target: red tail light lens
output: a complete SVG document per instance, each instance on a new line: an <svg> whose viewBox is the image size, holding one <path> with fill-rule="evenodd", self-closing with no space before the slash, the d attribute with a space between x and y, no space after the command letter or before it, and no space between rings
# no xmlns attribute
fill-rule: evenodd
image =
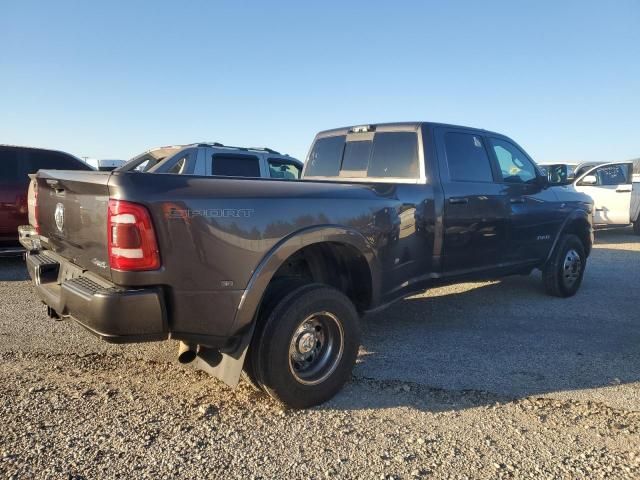
<svg viewBox="0 0 640 480"><path fill-rule="evenodd" d="M110 199L108 207L108 244L109 260L111 268L124 271L135 271L154 270L159 268L161 264L156 238L150 215L146 207L130 202L120 200Z"/></svg>
<svg viewBox="0 0 640 480"><path fill-rule="evenodd" d="M30 222L35 229L38 234L40 233L38 218L38 186L34 183L30 186L33 186L33 195L31 196L28 195L27 203L28 213L30 210L34 213L30 218Z"/></svg>

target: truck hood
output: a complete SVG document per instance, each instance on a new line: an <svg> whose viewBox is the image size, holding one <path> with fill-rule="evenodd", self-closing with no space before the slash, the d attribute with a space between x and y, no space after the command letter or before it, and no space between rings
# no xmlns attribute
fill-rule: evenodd
<svg viewBox="0 0 640 480"><path fill-rule="evenodd" d="M551 187L552 190L556 195L559 201L574 202L580 202L593 205L593 201L591 197L582 192L576 190L573 184L570 185Z"/></svg>

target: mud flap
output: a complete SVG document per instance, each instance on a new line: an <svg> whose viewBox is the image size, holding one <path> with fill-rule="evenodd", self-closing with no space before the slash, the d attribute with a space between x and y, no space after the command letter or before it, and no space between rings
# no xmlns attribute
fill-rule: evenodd
<svg viewBox="0 0 640 480"><path fill-rule="evenodd" d="M205 372L217 378L222 381L231 388L235 388L240 380L246 355L255 329L255 321L251 327L239 342L237 347L234 351L228 352L221 352L215 351L199 353L192 365L196 368Z"/></svg>

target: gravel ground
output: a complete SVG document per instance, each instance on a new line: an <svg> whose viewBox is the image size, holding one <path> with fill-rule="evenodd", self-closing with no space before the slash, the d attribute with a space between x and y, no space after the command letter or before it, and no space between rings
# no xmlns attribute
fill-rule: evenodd
<svg viewBox="0 0 640 480"><path fill-rule="evenodd" d="M116 347L99 341L73 323L50 321L34 298L20 260L0 260L0 477L19 478L481 478L640 478L640 330L637 288L640 283L640 241L627 230L599 232L597 246L590 260L582 289L574 299L556 299L543 295L539 275L433 289L363 320L363 347L352 381L332 402L308 411L286 411L244 383L232 391L205 374L173 362L177 346L171 342Z"/></svg>

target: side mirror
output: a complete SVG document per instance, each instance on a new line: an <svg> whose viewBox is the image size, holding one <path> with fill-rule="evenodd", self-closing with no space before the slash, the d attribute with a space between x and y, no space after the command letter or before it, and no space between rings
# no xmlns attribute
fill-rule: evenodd
<svg viewBox="0 0 640 480"><path fill-rule="evenodd" d="M542 174L537 176L537 184L543 188L546 188L550 186L546 172L546 169L542 168L540 169Z"/></svg>
<svg viewBox="0 0 640 480"><path fill-rule="evenodd" d="M586 175L580 182L580 184L587 185L596 185L598 181L597 182L597 177L594 175Z"/></svg>
<svg viewBox="0 0 640 480"><path fill-rule="evenodd" d="M546 165L543 171L547 172L546 173L546 184L549 186L559 186L568 185L572 183L574 179L573 173L566 164L554 164L552 165Z"/></svg>

